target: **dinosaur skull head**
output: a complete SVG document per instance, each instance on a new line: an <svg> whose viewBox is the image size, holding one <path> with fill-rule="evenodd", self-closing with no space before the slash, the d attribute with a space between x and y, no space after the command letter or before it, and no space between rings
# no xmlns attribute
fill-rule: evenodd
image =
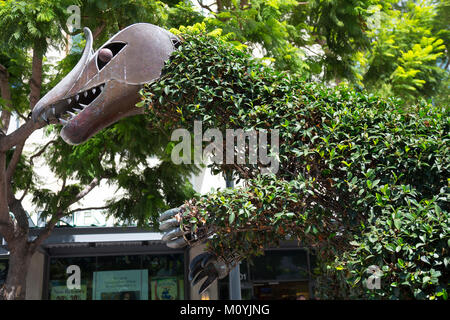
<svg viewBox="0 0 450 320"><path fill-rule="evenodd" d="M144 84L159 78L165 62L169 57L179 40L171 33L154 25L142 23L138 23L130 26L120 31L94 53L92 49L93 43L92 33L88 28L84 29L86 37L86 45L81 58L72 71L42 98L38 102L32 111L32 120L37 121L54 122L59 121L63 125L60 135L68 144L80 144L102 129L127 116L142 113L142 108L138 108L134 105L140 100L139 91Z"/></svg>

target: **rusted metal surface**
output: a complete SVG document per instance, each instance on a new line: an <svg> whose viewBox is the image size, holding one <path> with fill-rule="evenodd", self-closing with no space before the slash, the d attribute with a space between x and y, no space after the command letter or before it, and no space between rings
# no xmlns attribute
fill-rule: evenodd
<svg viewBox="0 0 450 320"><path fill-rule="evenodd" d="M62 123L61 137L69 144L80 144L102 129L125 117L143 112L134 105L140 100L139 91L144 84L159 78L165 62L175 48L174 43L179 42L178 38L166 30L151 24L139 23L130 26L122 30L115 35L94 53L92 49L93 45L92 33L88 28L84 29L86 37L86 44L81 59L70 73L37 103L32 113L33 121L57 122Z"/></svg>

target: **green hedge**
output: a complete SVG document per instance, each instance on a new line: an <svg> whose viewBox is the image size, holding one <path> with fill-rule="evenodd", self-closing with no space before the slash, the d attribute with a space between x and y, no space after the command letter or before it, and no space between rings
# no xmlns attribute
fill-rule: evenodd
<svg viewBox="0 0 450 320"><path fill-rule="evenodd" d="M448 109L424 103L406 111L398 99L384 100L364 92L354 92L344 87L328 88L319 84L304 82L287 73L280 73L220 38L201 34L183 34L184 42L165 65L161 79L146 86L142 91L143 101L155 125L170 128L184 127L193 131L193 120L203 120L203 131L209 128L278 129L280 133L280 169L276 175L260 175L260 165L213 165L215 171L234 170L245 183L244 187L222 191L193 199L187 205L182 226L196 234L208 230L216 233L209 243L209 249L224 259L247 258L262 253L262 248L287 238L298 239L302 244L316 249L319 263L318 273L319 293L324 298L447 298L449 275L449 208L450 118ZM363 283L368 276L367 267L377 265L383 272L381 290L369 290Z"/></svg>

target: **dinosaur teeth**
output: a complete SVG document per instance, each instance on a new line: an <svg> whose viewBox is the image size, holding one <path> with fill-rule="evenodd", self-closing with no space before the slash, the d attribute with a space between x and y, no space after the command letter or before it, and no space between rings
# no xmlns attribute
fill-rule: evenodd
<svg viewBox="0 0 450 320"><path fill-rule="evenodd" d="M87 107L88 107L88 105L82 104L80 102L79 107L80 105L83 109Z"/></svg>
<svg viewBox="0 0 450 320"><path fill-rule="evenodd" d="M73 100L69 98L68 100L67 98L67 104L70 104L72 101Z"/></svg>
<svg viewBox="0 0 450 320"><path fill-rule="evenodd" d="M81 112L82 110L83 109L72 108L77 112Z"/></svg>
<svg viewBox="0 0 450 320"><path fill-rule="evenodd" d="M63 119L59 119L59 122L64 125L65 125L69 122Z"/></svg>
<svg viewBox="0 0 450 320"><path fill-rule="evenodd" d="M53 107L51 108L51 112L54 116L56 114L56 110L55 107Z"/></svg>
<svg viewBox="0 0 450 320"><path fill-rule="evenodd" d="M96 89L94 87L92 90L93 95L94 94L96 93Z"/></svg>
<svg viewBox="0 0 450 320"><path fill-rule="evenodd" d="M75 99L78 103L79 98L79 94L77 94L75 98Z"/></svg>
<svg viewBox="0 0 450 320"><path fill-rule="evenodd" d="M86 90L83 95L85 96L83 97L87 97L88 93Z"/></svg>
<svg viewBox="0 0 450 320"><path fill-rule="evenodd" d="M100 92L102 92L104 88L104 85L100 85L99 88Z"/></svg>

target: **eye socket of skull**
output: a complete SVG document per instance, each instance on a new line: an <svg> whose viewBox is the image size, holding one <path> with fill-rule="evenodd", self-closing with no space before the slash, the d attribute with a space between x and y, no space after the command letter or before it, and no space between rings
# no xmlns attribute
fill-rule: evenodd
<svg viewBox="0 0 450 320"><path fill-rule="evenodd" d="M112 42L106 45L98 51L97 60L97 64L99 71L115 57L126 45L126 43L120 42Z"/></svg>
<svg viewBox="0 0 450 320"><path fill-rule="evenodd" d="M100 50L98 56L101 61L105 63L109 62L113 57L113 54L111 50L107 48L104 48Z"/></svg>

